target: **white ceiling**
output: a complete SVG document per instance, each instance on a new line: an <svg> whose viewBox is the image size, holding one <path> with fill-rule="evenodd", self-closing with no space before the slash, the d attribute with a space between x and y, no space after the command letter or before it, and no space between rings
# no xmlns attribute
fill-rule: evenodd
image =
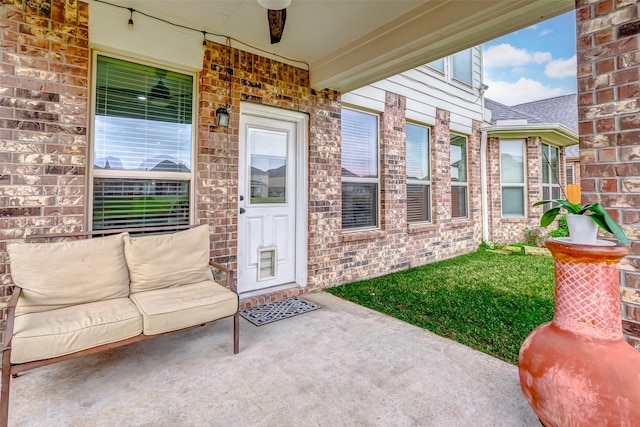
<svg viewBox="0 0 640 427"><path fill-rule="evenodd" d="M311 87L318 89L329 88L345 92L361 87L387 77L541 21L573 9L574 0L293 0L287 11L286 23L281 43L270 45L266 10L253 0L106 0L111 3L132 8L175 23L216 34L232 37L260 49L310 64ZM243 50L257 51L232 41L235 46ZM220 39L210 35L210 39L216 41Z"/></svg>

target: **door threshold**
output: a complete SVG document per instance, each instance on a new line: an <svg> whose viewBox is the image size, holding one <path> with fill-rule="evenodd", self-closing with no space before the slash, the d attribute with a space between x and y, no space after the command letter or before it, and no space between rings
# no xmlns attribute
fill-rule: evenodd
<svg viewBox="0 0 640 427"><path fill-rule="evenodd" d="M262 305L276 302L290 298L303 295L309 292L309 288L300 286L293 283L280 285L240 294L240 309L246 309Z"/></svg>
<svg viewBox="0 0 640 427"><path fill-rule="evenodd" d="M301 287L294 283L288 283L286 284L273 286L271 287L263 288L256 290L243 292L239 293L240 299L250 298L255 296L259 296L272 293L281 291L293 288L297 288Z"/></svg>

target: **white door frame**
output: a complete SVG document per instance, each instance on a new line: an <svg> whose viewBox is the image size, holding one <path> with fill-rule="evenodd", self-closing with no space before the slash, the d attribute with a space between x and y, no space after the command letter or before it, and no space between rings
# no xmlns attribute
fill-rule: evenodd
<svg viewBox="0 0 640 427"><path fill-rule="evenodd" d="M308 125L309 119L306 113L289 110L247 102L241 102L240 109L240 114L261 117L294 123L296 128L297 140L295 145L296 149L296 165L295 178L297 183L296 188L296 199L295 214L296 218L295 249L296 257L295 270L295 285L302 287L307 287L308 247ZM246 293L251 294L269 292L271 288ZM240 234L247 231L238 229L238 242L240 242ZM245 131L240 128L240 132Z"/></svg>

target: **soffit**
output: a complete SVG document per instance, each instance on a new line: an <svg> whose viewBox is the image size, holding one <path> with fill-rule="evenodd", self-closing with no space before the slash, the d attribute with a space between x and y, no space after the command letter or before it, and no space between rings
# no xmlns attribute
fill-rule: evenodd
<svg viewBox="0 0 640 427"><path fill-rule="evenodd" d="M312 87L317 89L330 88L344 93L519 29L573 9L574 3L570 0L293 0L288 8L284 34L280 43L271 46L265 9L254 0L109 0L110 3L132 8L175 23L240 40L256 48L252 49L232 41L234 47L258 53L260 49L309 64ZM210 40L224 43L224 39L209 35Z"/></svg>

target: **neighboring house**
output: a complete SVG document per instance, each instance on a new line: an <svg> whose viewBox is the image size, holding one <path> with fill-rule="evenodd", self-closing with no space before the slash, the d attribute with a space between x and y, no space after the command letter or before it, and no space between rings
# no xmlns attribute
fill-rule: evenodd
<svg viewBox="0 0 640 427"><path fill-rule="evenodd" d="M521 104L513 105L512 108L540 118L548 123L558 123L563 125L570 129L578 136L578 103L577 94L570 94ZM580 181L580 172L579 145L577 144L565 147L565 168L566 186L579 185Z"/></svg>
<svg viewBox="0 0 640 427"><path fill-rule="evenodd" d="M577 103L576 94L559 97L513 106L507 106L488 99L485 100L485 107L489 112L487 116L489 124L483 128L487 141L487 168L488 172L486 192L488 211L485 217L486 225L484 239L492 242L507 243L523 239L525 229L538 227L542 208L531 206L537 201L565 197L567 180L566 173L568 169L566 165L567 149L575 147L576 152L578 147L577 120Z"/></svg>

